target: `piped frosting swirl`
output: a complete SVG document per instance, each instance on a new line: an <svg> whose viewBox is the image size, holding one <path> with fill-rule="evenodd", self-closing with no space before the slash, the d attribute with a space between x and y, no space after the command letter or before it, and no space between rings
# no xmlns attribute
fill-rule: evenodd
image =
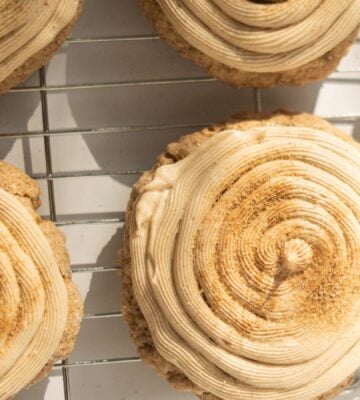
<svg viewBox="0 0 360 400"><path fill-rule="evenodd" d="M333 49L354 32L360 26L360 4L358 0L290 0L268 4L260 4L247 0L157 0L164 13L178 33L192 46L213 59L233 68L243 71L263 73L272 72L281 72L297 68L317 59Z"/></svg>
<svg viewBox="0 0 360 400"><path fill-rule="evenodd" d="M130 246L133 288L138 303L149 327L154 344L161 356L174 365L200 388L225 400L240 399L292 400L315 399L345 380L359 366L360 352L359 286L360 238L360 149L330 133L308 128L269 126L243 132L231 130L216 134L180 162L158 168L152 181L144 187L137 200L130 228Z"/></svg>
<svg viewBox="0 0 360 400"><path fill-rule="evenodd" d="M0 5L0 81L3 81L13 73L16 69L20 67L29 59L50 44L63 29L70 24L75 17L81 0L64 0L60 1L56 0L1 0Z"/></svg>
<svg viewBox="0 0 360 400"><path fill-rule="evenodd" d="M0 324L1 328L0 337L0 400L10 399L24 387L30 384L53 358L57 352L65 331L68 315L68 293L64 280L47 239L29 211L15 196L0 188Z"/></svg>

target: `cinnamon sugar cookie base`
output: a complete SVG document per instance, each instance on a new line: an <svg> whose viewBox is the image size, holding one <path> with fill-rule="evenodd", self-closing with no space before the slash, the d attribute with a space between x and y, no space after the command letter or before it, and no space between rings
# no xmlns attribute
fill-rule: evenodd
<svg viewBox="0 0 360 400"><path fill-rule="evenodd" d="M182 137L176 142L169 144L165 152L159 156L153 168L145 173L134 186L128 206L125 226L123 247L120 251L120 260L122 268L122 310L132 338L136 345L140 356L144 362L155 369L159 375L167 379L170 384L177 390L196 394L201 400L222 400L212 394L205 392L193 383L179 370L160 355L154 345L145 319L139 307L133 292L131 277L131 260L129 248L129 240L130 222L134 209L134 205L139 195L141 188L151 181L157 168L162 165L175 163L186 157L202 143L215 134L226 129L232 129L247 130L252 128L270 125L295 126L301 126L330 132L353 144L355 143L351 138L320 118L309 114L293 114L282 110L271 114L261 113L243 113L222 124L216 125ZM329 392L322 395L316 400L326 400L331 399L344 390L351 382L352 376Z"/></svg>
<svg viewBox="0 0 360 400"><path fill-rule="evenodd" d="M335 70L343 56L348 52L349 48L356 38L358 31L354 32L346 39L335 48L321 57L301 67L294 69L278 73L261 73L240 71L215 60L196 49L183 39L175 30L163 12L157 1L151 0L138 0L143 10L144 14L150 21L157 32L166 43L174 48L184 57L193 61L206 70L213 77L236 87L246 87L267 88L282 85L300 85L324 79Z"/></svg>
<svg viewBox="0 0 360 400"><path fill-rule="evenodd" d="M27 60L23 65L18 68L2 82L0 82L0 94L1 94L18 85L24 81L37 70L47 63L59 49L64 42L70 34L82 11L83 7L82 1L80 0L76 15L68 25L60 31L60 32L51 43Z"/></svg>
<svg viewBox="0 0 360 400"><path fill-rule="evenodd" d="M44 234L48 241L58 265L67 288L69 304L67 323L62 339L56 352L43 369L29 386L39 381L48 375L55 361L66 359L72 351L79 331L83 313L83 303L79 291L72 281L71 278L70 259L65 244L65 235L50 221L43 220L35 211L41 204L39 198L40 191L37 183L20 170L10 165L0 161L0 187L15 196L24 204Z"/></svg>

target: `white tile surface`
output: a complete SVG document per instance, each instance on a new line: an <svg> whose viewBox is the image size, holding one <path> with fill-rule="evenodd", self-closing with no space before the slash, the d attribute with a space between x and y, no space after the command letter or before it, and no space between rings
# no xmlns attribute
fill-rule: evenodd
<svg viewBox="0 0 360 400"><path fill-rule="evenodd" d="M102 133L98 135L61 135L51 138L52 144L53 167L55 172L87 171L104 171L109 172L113 171L144 170L151 167L155 159L165 148L168 143L177 139L178 137L187 132L184 128L179 128L175 129L156 129L150 132L141 129L136 132L124 132L116 131L112 133ZM71 148L71 152L63 150ZM75 152L76 157L72 156Z"/></svg>
<svg viewBox="0 0 360 400"><path fill-rule="evenodd" d="M159 379L153 370L142 364L137 362L126 364L117 364L99 367L81 368L74 368L71 372L71 384L73 388L72 395L73 400L95 399L110 400L196 400L192 395L177 393L164 381Z"/></svg>
<svg viewBox="0 0 360 400"><path fill-rule="evenodd" d="M29 131L38 131L42 130L40 97L38 92L13 92L2 96L0 96L0 133L21 133Z"/></svg>
<svg viewBox="0 0 360 400"><path fill-rule="evenodd" d="M120 297L121 293L120 289L120 278L118 273L113 271L104 273L97 272L75 273L73 278L75 283L79 288L82 295L85 300L84 305L84 310L85 314L103 313L110 312L119 312L121 307L121 301ZM95 322L103 323L105 320L97 321Z"/></svg>
<svg viewBox="0 0 360 400"><path fill-rule="evenodd" d="M122 318L105 318L103 319L88 319L83 322L77 346L70 358L71 361L97 360L102 359L108 359L120 357L136 357L136 349L131 340L128 334L126 325ZM117 334L113 335L115 331Z"/></svg>
<svg viewBox="0 0 360 400"><path fill-rule="evenodd" d="M62 227L68 239L68 248L73 265L89 264L111 266L117 265L117 251L120 245L122 236L122 224L94 223L96 224L79 224Z"/></svg>
<svg viewBox="0 0 360 400"><path fill-rule="evenodd" d="M20 138L1 138L0 159L6 157L9 162L17 165L31 175L44 174L45 172L45 155L43 139L42 137L24 137Z"/></svg>
<svg viewBox="0 0 360 400"><path fill-rule="evenodd" d="M131 126L179 124L204 123L212 122L249 108L249 99L253 99L251 89L236 90L220 82L200 82L195 84L189 83L166 85L159 85L104 88L100 89L93 89L52 92L48 95L50 120L52 129L97 128L105 128L123 126Z"/></svg>
<svg viewBox="0 0 360 400"><path fill-rule="evenodd" d="M67 85L85 85L118 83L205 77L204 72L188 61L184 60L159 40L140 42L66 43L47 68L47 83L51 86L66 86L48 94L50 128L54 131L50 141L53 171L66 176L54 179L54 192L58 221L79 221L84 223L61 226L67 237L72 263L75 269L85 265L97 267L112 267L117 265L117 251L121 243L122 223L101 223L85 224L86 220L104 218L123 217L131 187L139 175L128 172L148 169L167 144L195 128L180 127L167 130L164 125L202 124L224 120L233 113L254 108L254 91L249 89L238 90L217 82L182 83L78 89L67 89ZM139 362L95 365L70 368L71 400L191 400L193 396L176 392L150 369ZM12 137L0 138L0 157L26 170L29 174L42 177L39 181L43 194L42 215L49 216L48 186L44 176L46 172L44 142L42 136L37 137L33 134L43 129L39 91L12 93L0 97L0 133L27 133L25 137ZM321 115L360 114L360 73L336 74L325 82L305 86L301 88L278 88L261 91L263 110L283 108L317 113ZM150 35L154 32L142 16L134 0L86 0L84 13L73 34L73 38ZM122 317L84 320L78 342L70 360L74 362L136 356ZM86 315L120 311L120 279L116 271L104 272L74 272L74 278L84 298ZM55 369L48 379L18 396L18 400L64 400L63 382L61 369ZM352 70L360 67L360 45L358 41L341 65L341 70ZM360 119L337 123L342 129L360 139ZM37 73L23 85L29 87L38 87L39 80ZM93 174L106 174L102 176L65 177L69 174ZM355 400L355 395L347 392L341 396L341 400ZM107 129L96 134L79 132L96 128ZM128 126L138 130L125 131Z"/></svg>
<svg viewBox="0 0 360 400"><path fill-rule="evenodd" d="M65 46L54 58L49 66L47 76L48 84L57 85L86 83L113 82L138 81L153 79L174 79L182 77L192 78L205 76L203 70L197 67L193 63L183 59L179 60L178 54L161 41L157 40L148 40L150 41L128 42L72 43ZM146 63L139 62L140 59L147 59ZM124 54L126 54L126 62L124 62ZM103 64L108 65L105 70Z"/></svg>
<svg viewBox="0 0 360 400"><path fill-rule="evenodd" d="M85 0L84 12L73 33L73 37L100 37L123 36L142 35L151 34L152 30L147 22L145 22L140 10L134 1L124 0Z"/></svg>
<svg viewBox="0 0 360 400"><path fill-rule="evenodd" d="M51 373L48 378L42 381L38 384L34 386L30 389L24 391L16 397L16 400L40 400L44 399L49 400L63 400L63 381L62 374L60 370L56 370Z"/></svg>
<svg viewBox="0 0 360 400"><path fill-rule="evenodd" d="M129 175L120 175L115 178L109 176L60 179L56 180L55 185L55 197L56 199L58 218L74 218L74 216L79 216L83 217L87 215L96 214L112 213L116 215L120 211L126 211L127 201L130 195L132 185L136 182L140 175L135 174ZM101 190L96 190L96 187L101 188ZM111 197L108 193L112 193Z"/></svg>

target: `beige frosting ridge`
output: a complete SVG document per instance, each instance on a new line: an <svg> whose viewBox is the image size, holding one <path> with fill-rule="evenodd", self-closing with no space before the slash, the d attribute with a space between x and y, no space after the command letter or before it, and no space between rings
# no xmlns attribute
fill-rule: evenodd
<svg viewBox="0 0 360 400"><path fill-rule="evenodd" d="M1 325L0 342L0 399L5 400L12 397L20 390L34 380L40 372L57 351L65 330L68 312L68 292L49 244L46 238L27 209L15 197L4 190L0 188L0 301L2 310L0 320Z"/></svg>
<svg viewBox="0 0 360 400"><path fill-rule="evenodd" d="M245 0L240 1L230 0L158 0L160 6L179 34L194 47L216 60L229 66L240 70L252 72L280 72L300 67L320 57L337 46L360 26L360 2L356 0L288 1L275 4L264 5Z"/></svg>
<svg viewBox="0 0 360 400"><path fill-rule="evenodd" d="M246 0L212 0L215 4L234 19L246 25L264 28L280 28L295 24L301 21L307 17L321 4L322 0L304 0L300 2L297 0L288 0L283 2L272 4L270 2L267 4L261 4Z"/></svg>
<svg viewBox="0 0 360 400"><path fill-rule="evenodd" d="M131 226L130 245L134 293L151 332L154 343L161 356L177 367L199 387L223 399L296 400L313 399L328 391L351 375L360 364L360 300L357 294L359 289L360 185L359 171L360 165L359 149L329 133L307 128L283 127L266 127L244 132L229 130L213 136L182 161L158 168L152 182L145 186L137 201Z"/></svg>
<svg viewBox="0 0 360 400"><path fill-rule="evenodd" d="M53 0L24 0L20 1L16 1L8 7L0 8L0 81L4 80L16 69L21 66L32 56L41 50L52 42L60 31L68 25L73 19L77 12L79 5L79 0L65 0L61 1Z"/></svg>

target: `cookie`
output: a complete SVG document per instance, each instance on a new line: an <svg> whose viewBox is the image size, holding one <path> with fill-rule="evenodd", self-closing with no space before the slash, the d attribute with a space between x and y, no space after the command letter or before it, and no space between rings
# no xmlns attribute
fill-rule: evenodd
<svg viewBox="0 0 360 400"><path fill-rule="evenodd" d="M141 358L180 391L191 392L203 400L252 399L331 399L350 384L354 372L359 366L360 348L357 344L359 317L357 302L360 281L356 271L359 260L359 194L360 145L350 137L316 116L281 111L271 114L242 114L224 123L185 136L168 146L151 170L145 173L135 185L128 205L123 246L120 252L123 284L122 297L124 316Z"/></svg>
<svg viewBox="0 0 360 400"><path fill-rule="evenodd" d="M57 51L70 34L72 29L80 15L82 10L82 0L68 0L60 2L53 0L32 0L24 4L18 1L10 2L8 6L0 9L0 20L4 22L0 30L1 47L3 48L0 59L0 93L5 92L24 81L33 73L48 62Z"/></svg>
<svg viewBox="0 0 360 400"><path fill-rule="evenodd" d="M43 220L36 211L40 204L39 196L40 192L37 183L18 169L4 162L0 162L0 265L0 297L1 319L0 399L9 399L16 395L19 391L39 381L48 374L55 361L66 359L73 349L83 315L83 304L78 290L72 281L69 256L65 244L65 236L52 222Z"/></svg>
<svg viewBox="0 0 360 400"><path fill-rule="evenodd" d="M202 0L198 2L187 0L182 4L177 0L139 0L142 10L162 39L177 50L181 55L195 62L215 78L237 87L249 87L266 88L281 85L301 85L323 79L333 72L355 39L360 25L360 3L356 0L342 2L335 0L308 0L301 2L294 0L279 2L259 2L244 0Z"/></svg>

